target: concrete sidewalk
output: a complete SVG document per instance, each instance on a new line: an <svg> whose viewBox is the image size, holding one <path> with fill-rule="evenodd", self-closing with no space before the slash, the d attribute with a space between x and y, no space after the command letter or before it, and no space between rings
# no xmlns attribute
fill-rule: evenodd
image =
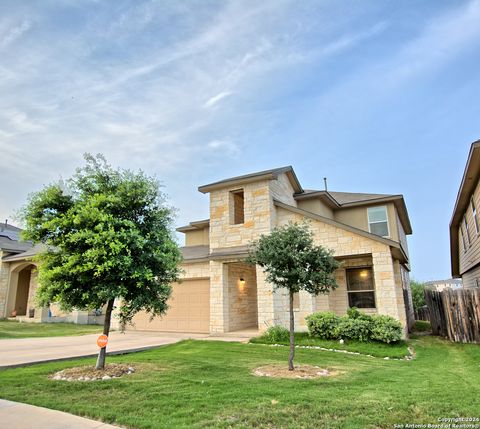
<svg viewBox="0 0 480 429"><path fill-rule="evenodd" d="M51 337L16 339L6 339L0 340L0 369L3 368L28 365L28 364L81 357L96 356L99 350L96 341L99 333L79 336ZM127 353L175 343L185 339L203 339L208 338L209 334L177 333L173 333L142 331L126 331L125 333L115 332L110 332L107 353L112 354Z"/></svg>
<svg viewBox="0 0 480 429"><path fill-rule="evenodd" d="M120 427L88 419L62 412L45 408L0 399L0 420L2 428L17 429L115 429Z"/></svg>

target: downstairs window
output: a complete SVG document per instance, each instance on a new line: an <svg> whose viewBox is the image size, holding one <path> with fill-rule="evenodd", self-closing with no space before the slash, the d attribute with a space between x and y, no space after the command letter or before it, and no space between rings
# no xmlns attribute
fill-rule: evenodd
<svg viewBox="0 0 480 429"><path fill-rule="evenodd" d="M346 269L347 288L349 307L366 308L376 308L375 301L375 297L373 277L373 271L371 267L366 267L362 268L356 268Z"/></svg>

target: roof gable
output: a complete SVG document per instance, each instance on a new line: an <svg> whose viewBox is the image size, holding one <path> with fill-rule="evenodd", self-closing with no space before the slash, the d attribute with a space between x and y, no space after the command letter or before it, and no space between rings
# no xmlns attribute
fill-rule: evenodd
<svg viewBox="0 0 480 429"><path fill-rule="evenodd" d="M286 174L291 183L293 188L296 193L302 193L303 190L294 171L292 166L285 166L287 167L282 167L234 177L215 182L205 185L199 187L198 190L203 193L207 193L215 190L220 189L234 185L240 185L255 182L262 180L276 180L280 174Z"/></svg>

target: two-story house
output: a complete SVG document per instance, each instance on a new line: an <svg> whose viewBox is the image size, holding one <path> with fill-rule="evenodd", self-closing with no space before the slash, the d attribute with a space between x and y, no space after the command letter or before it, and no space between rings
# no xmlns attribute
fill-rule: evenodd
<svg viewBox="0 0 480 429"><path fill-rule="evenodd" d="M480 207L480 139L471 145L470 151L464 173L458 193L450 225L450 236L451 254L452 276L457 278L462 277L463 288L480 287L480 226L479 215L476 209Z"/></svg>
<svg viewBox="0 0 480 429"><path fill-rule="evenodd" d="M303 190L292 167L284 167L228 179L199 187L199 191L210 196L210 219L193 222L177 230L185 234L185 246L183 250L184 280L174 287L169 310L164 317L151 320L148 314L140 313L134 318L135 329L221 333L251 329L262 331L273 325L288 325L288 296L285 290L275 290L266 281L262 269L245 263L249 243L280 225L308 220L317 243L332 249L343 265L335 272L339 288L328 294L315 297L301 291L295 300L297 329L305 329L305 317L315 311L330 310L340 315L345 314L348 308L355 306L367 312L389 315L401 321L406 330L413 322L409 276L409 261L406 236L412 231L404 200L401 195L389 195Z"/></svg>

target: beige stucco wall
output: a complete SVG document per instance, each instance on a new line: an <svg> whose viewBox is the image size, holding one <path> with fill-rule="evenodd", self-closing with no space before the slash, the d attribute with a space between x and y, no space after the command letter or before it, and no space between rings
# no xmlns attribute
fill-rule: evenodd
<svg viewBox="0 0 480 429"><path fill-rule="evenodd" d="M369 232L367 206L362 206L360 207L346 208L334 211L334 219L339 222L346 224L365 231ZM377 206L387 206L387 212L389 232L389 238L395 241L399 241L399 236L397 218L398 218L395 207L393 203L388 203L384 204L377 204ZM373 205L369 207L376 206Z"/></svg>
<svg viewBox="0 0 480 429"><path fill-rule="evenodd" d="M321 216L329 218L334 220L334 214L332 210L328 207L319 199L304 199L297 202L299 208Z"/></svg>
<svg viewBox="0 0 480 429"><path fill-rule="evenodd" d="M185 246L208 245L209 243L209 228L207 227L202 229L193 231L189 231L185 233Z"/></svg>

